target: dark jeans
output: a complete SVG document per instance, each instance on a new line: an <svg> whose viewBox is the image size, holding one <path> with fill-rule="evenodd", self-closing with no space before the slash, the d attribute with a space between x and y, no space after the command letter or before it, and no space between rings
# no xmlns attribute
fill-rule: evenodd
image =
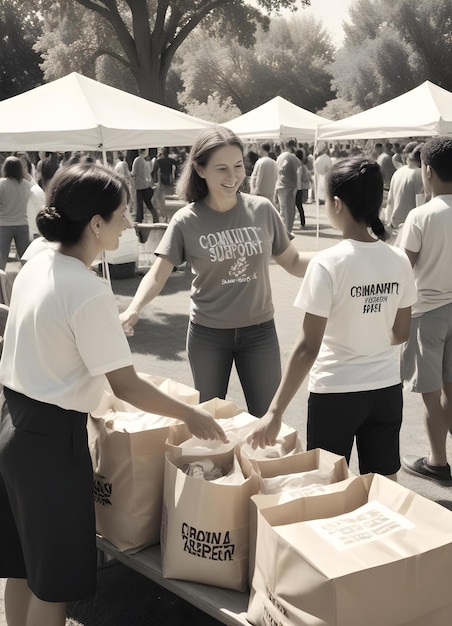
<svg viewBox="0 0 452 626"><path fill-rule="evenodd" d="M295 215L295 208L296 188L277 188L277 194L279 205L281 210L281 214L283 218L288 232L292 232Z"/></svg>
<svg viewBox="0 0 452 626"><path fill-rule="evenodd" d="M153 218L153 222L155 223L159 221L158 214L152 203L152 198L154 193L151 187L143 189L136 189L136 200L137 204L136 213L136 222L140 223L143 222L144 210L143 203L145 203L148 209L151 213Z"/></svg>
<svg viewBox="0 0 452 626"><path fill-rule="evenodd" d="M28 225L21 225L17 226L0 226L0 269L5 269L8 259L12 241L14 240L19 258L23 255L30 242L29 228Z"/></svg>
<svg viewBox="0 0 452 626"><path fill-rule="evenodd" d="M200 401L203 402L216 397L224 399L226 395L233 361L236 367L245 397L249 413L261 418L266 412L281 379L281 368L279 344L273 319L260 324L236 329L214 329L190 322L187 337L187 349L195 386L200 393Z"/></svg>
<svg viewBox="0 0 452 626"><path fill-rule="evenodd" d="M307 190L303 189L299 190L297 190L296 197L295 202L296 200L296 206L300 216L300 222L301 226L305 226L305 216L303 204L307 199Z"/></svg>

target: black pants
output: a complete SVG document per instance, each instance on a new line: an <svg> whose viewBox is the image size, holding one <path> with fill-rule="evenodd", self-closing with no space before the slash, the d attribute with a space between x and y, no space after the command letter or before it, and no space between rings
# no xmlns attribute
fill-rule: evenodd
<svg viewBox="0 0 452 626"><path fill-rule="evenodd" d="M137 209L136 212L136 222L140 223L143 222L144 211L143 202L146 206L151 213L153 218L153 222L155 223L159 221L158 214L152 203L152 198L154 193L152 188L147 188L143 189L137 189L136 192Z"/></svg>
<svg viewBox="0 0 452 626"><path fill-rule="evenodd" d="M0 425L0 577L26 578L33 593L42 600L50 602L74 601L94 595L96 588L96 562L95 519L93 489L93 473L87 438L87 414L40 402L5 387L4 391L7 404L3 404Z"/></svg>
<svg viewBox="0 0 452 626"><path fill-rule="evenodd" d="M305 215L304 210L303 203L306 199L307 194L307 190L302 189L304 190L297 190L295 201L297 210L298 210L300 216L300 220L301 226L305 226Z"/></svg>

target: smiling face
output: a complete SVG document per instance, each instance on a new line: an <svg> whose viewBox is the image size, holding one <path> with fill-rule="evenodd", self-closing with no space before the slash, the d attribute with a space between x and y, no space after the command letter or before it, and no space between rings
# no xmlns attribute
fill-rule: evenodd
<svg viewBox="0 0 452 626"><path fill-rule="evenodd" d="M236 204L236 194L245 177L245 173L242 150L236 145L230 145L219 148L213 152L209 160L205 166L197 166L196 170L199 176L205 179L208 190L206 201L209 206L216 210L223 211L228 210Z"/></svg>

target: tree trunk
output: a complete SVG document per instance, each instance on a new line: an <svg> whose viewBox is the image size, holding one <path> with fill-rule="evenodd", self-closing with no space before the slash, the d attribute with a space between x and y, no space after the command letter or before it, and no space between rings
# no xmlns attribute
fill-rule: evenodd
<svg viewBox="0 0 452 626"><path fill-rule="evenodd" d="M140 97L150 100L159 104L165 105L166 98L165 95L165 90L166 76L162 79L160 75L160 64L157 63L144 69L136 68L132 69L136 80Z"/></svg>

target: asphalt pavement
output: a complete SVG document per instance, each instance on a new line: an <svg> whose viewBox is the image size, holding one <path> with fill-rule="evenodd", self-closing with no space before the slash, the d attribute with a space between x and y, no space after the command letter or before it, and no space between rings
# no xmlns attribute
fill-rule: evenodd
<svg viewBox="0 0 452 626"><path fill-rule="evenodd" d="M123 565L115 564L99 571L99 590L95 599L70 605L67 625L102 626L192 625L205 626L219 623ZM163 376L188 385L193 384L185 350L185 339L189 307L190 274L188 269L180 268L172 274L159 297L146 308L130 341L136 369L142 372ZM276 324L280 342L283 366L298 334L301 321L301 312L292 305L301 281L288 274L273 261L270 268ZM404 416L401 434L401 454L426 455L429 447L423 423L421 399L418 394L404 392ZM315 204L306 204L306 228L300 229L296 218L294 244L301 250L321 250L340 241L340 235L327 224L322 206L318 218ZM400 483L425 497L435 501L452 510L452 488L438 485L400 470L398 478ZM305 381L285 413L284 421L298 430L301 441L305 444L307 396L307 382ZM140 265L136 277L113 281L113 288L120 311L126 307L147 267ZM241 408L246 407L237 374L233 371L230 382L228 398ZM357 459L354 451L350 464L351 470L358 473ZM2 598L0 604L0 626L6 626ZM448 445L449 460L452 464L452 441L449 436ZM13 274L16 268L12 262L7 268ZM0 599L3 585L0 579Z"/></svg>

